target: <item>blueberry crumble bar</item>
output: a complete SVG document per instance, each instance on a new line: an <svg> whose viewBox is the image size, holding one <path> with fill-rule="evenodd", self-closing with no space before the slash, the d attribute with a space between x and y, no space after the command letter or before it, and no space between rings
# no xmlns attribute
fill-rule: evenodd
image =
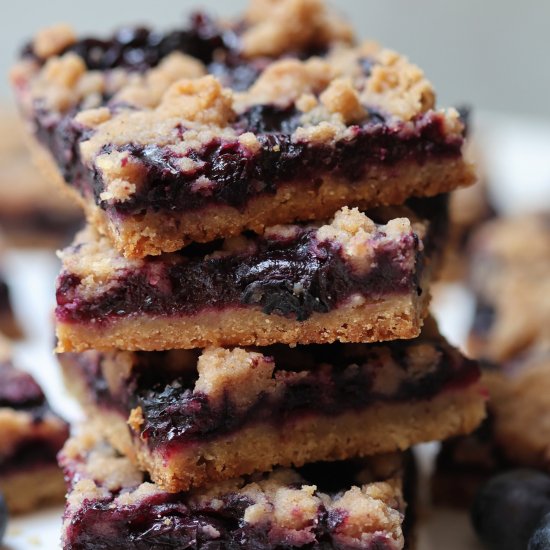
<svg viewBox="0 0 550 550"><path fill-rule="evenodd" d="M464 125L456 109L436 110L434 91L421 70L396 53L369 42L355 46L349 27L317 0L255 1L241 20L229 24L197 13L185 28L164 34L144 28L122 28L109 39L78 39L70 28L63 25L41 31L25 49L12 72L12 82L24 117L32 135L37 159L51 178L60 181L83 204L90 224L112 240L116 249L131 258L176 251L191 242L205 242L283 223L326 218L343 206L366 208L399 203L412 196L433 196L474 182L473 166L463 157Z"/></svg>
<svg viewBox="0 0 550 550"><path fill-rule="evenodd" d="M69 235L81 226L83 218L82 210L61 191L52 186L33 165L25 143L21 123L14 109L0 105L0 226L10 244L17 246L40 246L55 247L69 243Z"/></svg>
<svg viewBox="0 0 550 550"><path fill-rule="evenodd" d="M243 349L214 348L160 352L89 352L61 354L60 359L67 385L83 405L99 431L107 436L115 447L148 472L155 483L172 492L258 471L267 471L275 465L298 465L317 460L332 460L403 450L416 443L472 432L484 416L484 395L478 383L479 373L477 363L465 358L432 329L435 334L383 345L341 344Z"/></svg>
<svg viewBox="0 0 550 550"><path fill-rule="evenodd" d="M57 465L56 455L63 445L68 436L68 425L52 412L41 389L33 378L28 374L15 368L12 363L9 345L5 340L0 340L0 492L4 495L11 513L26 512L46 503L61 502L65 493L63 476Z"/></svg>
<svg viewBox="0 0 550 550"><path fill-rule="evenodd" d="M488 416L479 428L468 437L457 437L444 443L437 462L437 470L434 482L434 495L436 500L460 506L470 505L479 486L496 472L516 467L531 467L550 471L550 411L548 407L548 396L550 392L550 341L546 341L503 365L484 364L482 383L489 390Z"/></svg>
<svg viewBox="0 0 550 550"><path fill-rule="evenodd" d="M419 333L429 300L429 283L438 246L436 229L442 224L418 219L410 208L382 208L370 215L381 219L380 224L356 209L342 208L329 224L282 225L266 228L262 235L247 234L207 244L192 245L179 252L133 260L125 258L112 248L107 238L99 235L90 227L78 235L73 245L61 253L63 267L57 282L57 320L58 351L81 351L88 349L154 350L241 345L268 345L274 343L327 343L335 341L367 342L416 337ZM424 199L440 205L442 198ZM444 215L440 207L433 218ZM410 217L387 218L402 214Z"/></svg>
<svg viewBox="0 0 550 550"><path fill-rule="evenodd" d="M95 434L86 431L68 441L59 458L70 486L63 524L62 546L64 550L89 550L112 548L123 550L174 548L217 549L273 549L314 548L333 549L396 550L412 548L410 511L405 501L411 491L411 468L408 463L411 458L398 455L385 455L362 461L312 464L298 470L281 468L274 471L230 480L213 488L173 494L163 491Z"/></svg>
<svg viewBox="0 0 550 550"><path fill-rule="evenodd" d="M498 363L510 360L541 340L550 340L550 213L539 213L499 219L489 222L479 229L472 238L470 249L470 283L477 300L477 309L469 341L470 351L476 356Z"/></svg>

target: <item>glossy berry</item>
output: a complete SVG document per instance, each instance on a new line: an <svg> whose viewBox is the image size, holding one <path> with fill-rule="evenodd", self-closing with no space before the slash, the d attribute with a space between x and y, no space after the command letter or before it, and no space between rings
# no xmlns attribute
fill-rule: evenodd
<svg viewBox="0 0 550 550"><path fill-rule="evenodd" d="M472 522L476 532L486 547L491 550L519 550L526 549L529 541L542 517L550 511L550 477L535 470L517 469L495 476L486 483L479 491L474 502L471 513ZM542 546L540 548L550 548Z"/></svg>
<svg viewBox="0 0 550 550"><path fill-rule="evenodd" d="M550 550L550 514L546 514L541 521L529 541L528 550Z"/></svg>
<svg viewBox="0 0 550 550"><path fill-rule="evenodd" d="M0 492L0 546L3 539L6 531L8 520L8 515L9 517L7 506L4 497Z"/></svg>

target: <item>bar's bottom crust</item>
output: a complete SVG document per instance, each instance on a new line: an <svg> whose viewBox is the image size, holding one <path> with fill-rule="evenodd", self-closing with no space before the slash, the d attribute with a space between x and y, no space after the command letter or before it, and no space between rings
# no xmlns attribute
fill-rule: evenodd
<svg viewBox="0 0 550 550"><path fill-rule="evenodd" d="M66 490L63 474L56 464L49 464L0 476L0 492L4 495L10 514L22 514L43 506L58 504L63 502Z"/></svg>
<svg viewBox="0 0 550 550"><path fill-rule="evenodd" d="M303 180L297 180L280 186L276 193L252 198L244 208L239 209L224 205L213 205L203 210L178 213L154 212L118 220L112 218L91 199L85 198L74 188L66 184L52 156L32 135L29 140L35 162L46 176L71 194L84 209L88 221L102 233L109 236L115 248L128 257L140 257L175 251L192 242L209 242L221 236L227 237L239 234L246 229L261 233L265 227L300 220L324 219L333 215L342 206L356 206L365 209L377 206L402 204L408 197L429 197L473 184L476 178L473 166L462 158L447 158L431 159L420 164L414 161L403 161L392 166L375 165L367 167L363 179L353 182L331 175Z"/></svg>
<svg viewBox="0 0 550 550"><path fill-rule="evenodd" d="M485 402L479 384L463 389L449 390L428 401L397 403L376 403L361 411L350 411L334 416L300 413L292 420L281 422L260 422L217 437L199 442L191 442L164 454L152 450L138 436L132 437L127 421L121 414L101 407L92 402L83 382L65 372L66 383L82 404L100 432L105 435L117 450L127 456L142 469L149 472L153 481L169 492L183 491L258 471L270 471L275 465L300 466L306 463L321 460L341 460L356 456L367 456L405 450L418 443L469 433L477 427L485 415Z"/></svg>
<svg viewBox="0 0 550 550"><path fill-rule="evenodd" d="M57 352L83 351L89 349L106 350L114 348L130 351L141 350L191 349L212 346L242 346L251 345L264 346L276 343L290 344L331 343L335 341L348 342L375 342L418 337L428 311L429 293L425 289L419 297L416 292L401 296L394 296L378 302L342 306L327 313L315 313L305 321L298 321L274 314L269 315L254 307L233 308L229 307L225 310L202 312L187 316L156 317L144 315L107 321L105 325L90 323L69 323L57 322L56 330L58 341Z"/></svg>

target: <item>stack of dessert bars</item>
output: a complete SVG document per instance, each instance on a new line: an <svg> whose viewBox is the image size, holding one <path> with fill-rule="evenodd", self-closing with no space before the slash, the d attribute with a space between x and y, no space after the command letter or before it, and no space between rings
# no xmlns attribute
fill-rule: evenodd
<svg viewBox="0 0 550 550"><path fill-rule="evenodd" d="M434 91L420 70L401 56L370 42L356 45L350 27L318 0L255 0L240 20L227 22L196 13L185 28L164 34L144 28L123 28L109 39L79 39L64 25L44 30L26 47L11 76L21 109L33 137L31 144L39 164L83 205L89 224L61 254L62 270L57 283L57 348L68 385L89 415L88 425L68 443L59 457L69 484L63 539L64 548L405 548L410 542L405 500L409 490L407 449L417 443L469 432L480 423L485 409L477 365L447 344L427 317L430 287L445 240L446 192L473 182L473 170L462 154L465 127L455 109L436 110Z"/></svg>

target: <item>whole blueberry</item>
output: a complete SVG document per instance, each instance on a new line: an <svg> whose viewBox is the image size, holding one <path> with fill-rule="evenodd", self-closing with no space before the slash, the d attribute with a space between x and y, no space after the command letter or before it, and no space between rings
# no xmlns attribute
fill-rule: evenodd
<svg viewBox="0 0 550 550"><path fill-rule="evenodd" d="M517 469L494 476L480 489L474 501L471 512L471 517L474 529L486 547L491 550L521 550L526 549L531 536L544 515L550 511L550 477L538 471L526 469Z"/></svg>
<svg viewBox="0 0 550 550"><path fill-rule="evenodd" d="M529 542L528 546L528 550L550 550L550 514L546 514L543 518L534 532Z"/></svg>
<svg viewBox="0 0 550 550"><path fill-rule="evenodd" d="M8 520L8 511L6 503L4 497L0 492L0 544L1 544L5 534L7 526Z"/></svg>

